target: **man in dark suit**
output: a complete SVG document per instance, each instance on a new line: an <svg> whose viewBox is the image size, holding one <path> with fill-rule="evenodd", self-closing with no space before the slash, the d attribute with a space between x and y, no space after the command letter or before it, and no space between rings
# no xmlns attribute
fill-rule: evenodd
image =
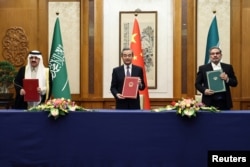
<svg viewBox="0 0 250 167"><path fill-rule="evenodd" d="M213 47L209 49L210 57L210 63L203 65L199 66L199 69L197 74L196 79L195 85L196 89L202 93L202 102L207 106L212 106L216 107L221 110L230 110L232 107L232 99L230 90L230 86L232 87L236 87L238 83L237 79L234 73L234 71L232 65L224 63L221 62L222 54L222 50L218 47ZM208 88L208 81L206 73L209 71L213 71L211 70L220 70L224 71L220 74L220 78L225 82L226 91L224 92L215 93L214 91Z"/></svg>
<svg viewBox="0 0 250 167"><path fill-rule="evenodd" d="M138 77L139 86L139 90L144 90L145 88L145 84L143 78L144 78L143 69L140 67L132 64L133 56L134 58L133 51L129 48L124 48L121 53L121 57L122 59L124 64L121 66L114 68L112 74L112 78L111 85L110 89L112 94L115 98L116 102L116 109L140 109L140 103L139 92L137 93L137 97L134 99L130 98L126 98L122 96L122 92L124 80L126 75L131 75L131 77Z"/></svg>

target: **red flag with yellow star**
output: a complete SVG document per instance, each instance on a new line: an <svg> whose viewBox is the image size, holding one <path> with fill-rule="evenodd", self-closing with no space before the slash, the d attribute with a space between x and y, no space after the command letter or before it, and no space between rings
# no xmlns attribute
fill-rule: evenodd
<svg viewBox="0 0 250 167"><path fill-rule="evenodd" d="M141 45L141 38L139 25L137 19L135 18L134 22L134 26L133 29L131 42L130 46L134 53L134 55L133 64L137 65L143 68L144 78L145 85L145 89L139 92L140 94L144 96L144 109L150 110L151 109L150 104L148 89L148 87L146 73L144 65L144 61L143 56Z"/></svg>

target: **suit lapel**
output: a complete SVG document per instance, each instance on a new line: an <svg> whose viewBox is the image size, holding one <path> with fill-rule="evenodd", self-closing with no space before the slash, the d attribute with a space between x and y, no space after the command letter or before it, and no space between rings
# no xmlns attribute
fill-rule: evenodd
<svg viewBox="0 0 250 167"><path fill-rule="evenodd" d="M208 68L208 71L213 71L213 68L211 63L209 63L208 66L207 70Z"/></svg>
<svg viewBox="0 0 250 167"><path fill-rule="evenodd" d="M221 63L221 67L223 72L225 72L227 69L225 64Z"/></svg>
<svg viewBox="0 0 250 167"><path fill-rule="evenodd" d="M122 77L125 77L125 73L124 66L125 65L120 66L120 72L122 75Z"/></svg>
<svg viewBox="0 0 250 167"><path fill-rule="evenodd" d="M135 68L133 64L132 65L131 72L131 76L134 76L135 74Z"/></svg>

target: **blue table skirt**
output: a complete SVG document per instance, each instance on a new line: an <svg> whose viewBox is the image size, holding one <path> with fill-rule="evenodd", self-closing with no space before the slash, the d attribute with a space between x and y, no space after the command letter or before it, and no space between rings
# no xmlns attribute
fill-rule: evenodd
<svg viewBox="0 0 250 167"><path fill-rule="evenodd" d="M250 150L250 111L226 111L219 113L212 113L202 111L198 113L197 117L191 118L187 118L176 115L175 111L170 111L158 113L153 113L149 111L133 110L134 111L114 110L100 110L98 109L94 112L70 112L70 114L57 120L47 117L47 112L30 112L18 110L0 110L0 167L206 167L208 160L208 150Z"/></svg>

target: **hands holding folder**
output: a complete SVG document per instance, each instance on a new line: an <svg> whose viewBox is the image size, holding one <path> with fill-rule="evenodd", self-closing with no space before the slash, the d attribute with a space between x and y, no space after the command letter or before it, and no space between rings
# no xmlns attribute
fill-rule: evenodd
<svg viewBox="0 0 250 167"><path fill-rule="evenodd" d="M225 92L226 90L225 86L225 82L224 81L228 82L229 79L227 74L221 70L214 70L212 71L208 71L207 73L208 85L209 89L206 89L205 92L206 95L211 95L218 92Z"/></svg>
<svg viewBox="0 0 250 167"><path fill-rule="evenodd" d="M20 90L20 94L24 96L24 101L36 102L40 100L40 98L41 88L39 88L38 79L23 79L23 89Z"/></svg>
<svg viewBox="0 0 250 167"><path fill-rule="evenodd" d="M137 98L138 88L139 87L141 83L141 79L138 77L125 77L123 87L122 94L118 94L117 97L120 99L131 98L135 98L133 99Z"/></svg>

